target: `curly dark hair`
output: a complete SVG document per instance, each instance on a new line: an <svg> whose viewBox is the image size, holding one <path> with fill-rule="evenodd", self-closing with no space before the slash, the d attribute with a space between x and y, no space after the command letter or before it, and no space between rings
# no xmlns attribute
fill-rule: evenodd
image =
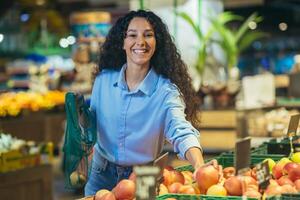
<svg viewBox="0 0 300 200"><path fill-rule="evenodd" d="M123 49L124 39L125 39L128 26L131 20L136 17L141 17L146 19L151 25L154 30L156 41L156 49L150 61L150 66L153 67L156 73L160 74L167 78L178 87L183 97L186 107L185 111L187 120L191 122L195 128L199 128L199 123L197 115L200 108L200 100L192 85L192 80L188 73L187 67L181 58L169 32L167 27L161 19L151 11L139 10L137 11L132 11L117 20L110 30L100 50L99 65L99 71L106 68L118 70L126 63L126 53Z"/></svg>

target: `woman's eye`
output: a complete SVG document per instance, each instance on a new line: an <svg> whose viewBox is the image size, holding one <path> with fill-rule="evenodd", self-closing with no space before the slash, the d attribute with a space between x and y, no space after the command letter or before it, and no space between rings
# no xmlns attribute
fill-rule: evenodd
<svg viewBox="0 0 300 200"><path fill-rule="evenodd" d="M134 38L138 35L134 34L127 34L127 37L130 38Z"/></svg>
<svg viewBox="0 0 300 200"><path fill-rule="evenodd" d="M152 33L149 33L145 34L145 37L150 38L150 37L154 37L154 34Z"/></svg>

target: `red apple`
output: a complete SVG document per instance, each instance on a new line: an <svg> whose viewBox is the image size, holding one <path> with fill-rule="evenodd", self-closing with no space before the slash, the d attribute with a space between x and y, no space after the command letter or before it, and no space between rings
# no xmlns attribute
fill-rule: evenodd
<svg viewBox="0 0 300 200"><path fill-rule="evenodd" d="M132 199L135 197L135 193L136 187L135 189L135 184L132 180L124 179L120 181L113 190L114 193L116 198L119 200Z"/></svg>
<svg viewBox="0 0 300 200"><path fill-rule="evenodd" d="M116 197L115 196L112 192L108 191L110 192L106 193L101 197L100 198L99 200L116 200Z"/></svg>
<svg viewBox="0 0 300 200"><path fill-rule="evenodd" d="M163 172L163 184L167 186L171 185L172 183L179 182L183 184L184 184L185 181L184 176L181 172L174 170L170 171L166 169L164 169Z"/></svg>
<svg viewBox="0 0 300 200"><path fill-rule="evenodd" d="M229 178L224 182L224 186L227 191L229 195L235 196L239 196L242 195L242 184L240 180L237 176L234 176Z"/></svg>
<svg viewBox="0 0 300 200"><path fill-rule="evenodd" d="M176 182L172 183L172 184L168 186L168 189L169 193L179 193L179 189L180 189L182 185L183 187L183 184L179 182Z"/></svg>
<svg viewBox="0 0 300 200"><path fill-rule="evenodd" d="M283 170L283 174L289 174L289 172L293 169L298 168L299 164L298 163L290 162L286 164L285 163Z"/></svg>
<svg viewBox="0 0 300 200"><path fill-rule="evenodd" d="M294 184L297 190L300 191L300 179L299 179L295 181Z"/></svg>
<svg viewBox="0 0 300 200"><path fill-rule="evenodd" d="M293 187L294 184L288 177L287 175L280 177L277 181L280 186L288 184L288 185L292 185Z"/></svg>
<svg viewBox="0 0 300 200"><path fill-rule="evenodd" d="M181 172L174 170L172 171L170 171L172 178L172 179L173 184L175 182L179 182L183 184L184 184L185 180L183 174Z"/></svg>
<svg viewBox="0 0 300 200"><path fill-rule="evenodd" d="M272 168L272 172L273 176L275 179L279 179L283 174L282 171L283 173L283 169L284 165L280 163L279 163L275 164L276 165Z"/></svg>
<svg viewBox="0 0 300 200"><path fill-rule="evenodd" d="M135 172L132 172L129 177L128 179L134 181L132 182L136 182L136 176Z"/></svg>
<svg viewBox="0 0 300 200"><path fill-rule="evenodd" d="M167 169L165 170L171 171L175 170L173 167L168 165L169 166L165 166L164 169Z"/></svg>
<svg viewBox="0 0 300 200"><path fill-rule="evenodd" d="M99 200L103 197L101 196L105 196L103 195L110 192L110 191L106 189L102 189L98 191L97 191L95 195L95 199L94 197L95 200Z"/></svg>
<svg viewBox="0 0 300 200"><path fill-rule="evenodd" d="M268 186L266 190L265 191L265 195L268 196L279 195L283 193L283 190L281 186Z"/></svg>
<svg viewBox="0 0 300 200"><path fill-rule="evenodd" d="M295 180L300 179L300 165L296 166L298 167L292 168L289 172L288 177L293 181L297 181Z"/></svg>
<svg viewBox="0 0 300 200"><path fill-rule="evenodd" d="M236 171L234 167L227 167L223 169L223 177L226 179L230 177L235 176Z"/></svg>
<svg viewBox="0 0 300 200"><path fill-rule="evenodd" d="M242 194L244 195L242 196L245 196L249 198L255 198L260 199L262 195L261 194L261 193L256 190L248 190Z"/></svg>
<svg viewBox="0 0 300 200"><path fill-rule="evenodd" d="M282 188L282 193L297 193L297 191L295 187L291 185L285 184L287 185L283 185Z"/></svg>
<svg viewBox="0 0 300 200"><path fill-rule="evenodd" d="M192 185L182 185L179 190L179 193L182 194L196 194L196 193Z"/></svg>
<svg viewBox="0 0 300 200"><path fill-rule="evenodd" d="M200 190L204 190L205 191L211 186L218 183L219 179L219 172L214 166L210 165L209 165L207 166L206 166L198 168L196 172L195 171L196 177L196 181L198 185Z"/></svg>
<svg viewBox="0 0 300 200"><path fill-rule="evenodd" d="M172 180L171 171L170 171L166 169L164 169L163 172L163 183L166 187L167 186L171 184L172 184Z"/></svg>

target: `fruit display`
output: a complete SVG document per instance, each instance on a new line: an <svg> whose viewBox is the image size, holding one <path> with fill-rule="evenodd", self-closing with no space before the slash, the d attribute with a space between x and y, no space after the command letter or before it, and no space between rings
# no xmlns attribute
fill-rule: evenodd
<svg viewBox="0 0 300 200"><path fill-rule="evenodd" d="M182 200L192 199L219 200L227 199L232 200L239 200L243 199L254 200L260 199L267 200L271 200L274 195L279 195L288 193L297 195L300 191L300 163L298 159L299 153L292 154L292 159L285 157L273 155L269 157L267 156L251 156L252 168L242 174L236 175L236 169L232 166L233 162L233 155L223 154L215 158L218 162L218 166L208 165L194 171L191 165L175 168L168 166L163 169L163 181L160 183L156 199L160 200L164 199L169 200L177 199ZM99 190L94 196L82 198L85 200L116 200L135 199L135 192L136 188L135 181L136 178L133 172L128 179L121 180L111 191L104 189ZM254 165L263 162L268 162L270 173L272 177L269 181L268 186L264 189L260 188L257 177L256 169Z"/></svg>
<svg viewBox="0 0 300 200"><path fill-rule="evenodd" d="M13 137L9 134L1 133L0 131L0 173L5 172L36 166L42 164L47 164L51 162L53 157L53 145L51 142L47 143L36 143L32 141L27 141Z"/></svg>
<svg viewBox="0 0 300 200"><path fill-rule="evenodd" d="M260 110L253 112L249 113L247 116L247 130L249 135L252 136L265 136L280 137L284 136L287 131L288 126L289 122L291 116L298 113L298 111L294 109L292 110L288 110L285 108L278 108L280 109L275 109L268 112L265 112ZM300 130L298 126L298 134Z"/></svg>
<svg viewBox="0 0 300 200"><path fill-rule="evenodd" d="M253 148L251 151L252 154L259 154L263 155L268 154L274 154L289 155L291 150L290 141L291 140L287 137L282 138L273 138L270 140L261 144L261 145L256 148ZM300 137L296 135L292 138L292 142L293 148L294 150L298 151L300 146Z"/></svg>
<svg viewBox="0 0 300 200"><path fill-rule="evenodd" d="M43 94L34 92L9 92L0 94L0 117L12 116L16 116L22 112L24 110L36 111L45 109L47 110L51 109L56 106L64 104L65 92L57 91L49 91Z"/></svg>
<svg viewBox="0 0 300 200"><path fill-rule="evenodd" d="M94 197L93 200L131 200L135 199L135 191L136 189L135 176L133 172L128 179L124 179L119 182L111 191L104 189L98 190Z"/></svg>
<svg viewBox="0 0 300 200"><path fill-rule="evenodd" d="M190 166L179 167L178 169L173 169L170 167L164 168L164 181L160 186L160 191L158 199L165 199L174 198L189 194L193 196L202 195L206 198L212 197L223 199L237 197L243 198L266 199L272 196L287 193L299 193L300 191L299 185L300 181L300 163L299 161L300 153L294 153L290 159L286 157L278 158L280 157L269 158L266 156L262 156L259 160L256 156L256 160L252 159L252 165L258 162L268 162L270 173L272 176L266 189L260 188L257 179L256 172L256 168L254 167L241 175L237 175L234 167L227 165L232 162L233 156L224 156L232 160L229 162L223 162L225 158L219 159L219 165L215 166L209 165L198 169L192 173L192 167ZM182 199L190 199L188 198L179 198Z"/></svg>

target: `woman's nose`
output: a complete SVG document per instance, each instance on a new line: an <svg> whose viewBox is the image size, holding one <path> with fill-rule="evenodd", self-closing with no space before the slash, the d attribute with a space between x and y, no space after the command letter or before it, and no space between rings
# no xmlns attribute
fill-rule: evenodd
<svg viewBox="0 0 300 200"><path fill-rule="evenodd" d="M145 45L146 41L144 37L142 36L141 36L137 38L137 44L142 46Z"/></svg>

